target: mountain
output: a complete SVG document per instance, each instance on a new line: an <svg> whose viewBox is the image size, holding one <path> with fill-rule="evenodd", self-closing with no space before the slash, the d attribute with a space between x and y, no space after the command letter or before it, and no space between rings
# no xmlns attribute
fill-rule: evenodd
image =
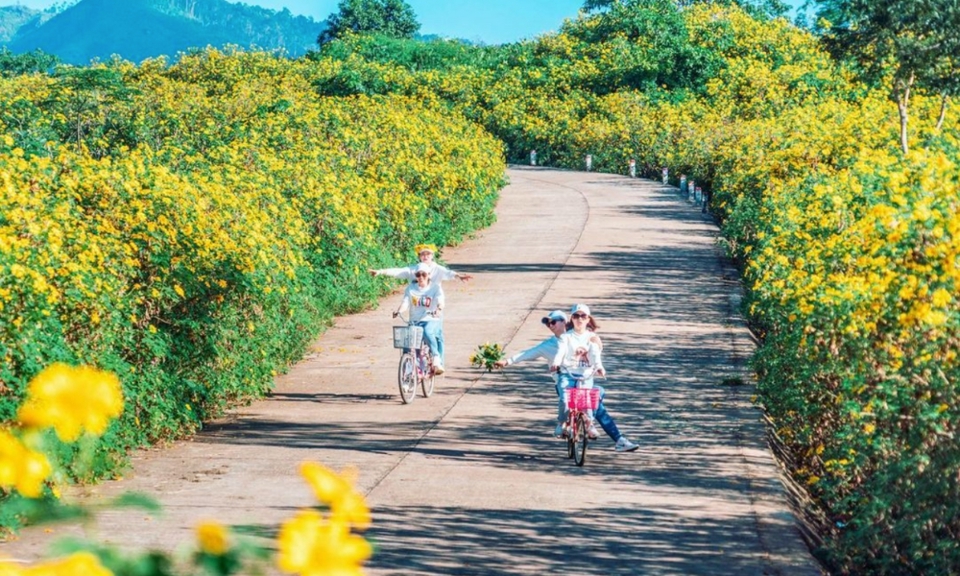
<svg viewBox="0 0 960 576"><path fill-rule="evenodd" d="M87 64L93 59L107 60L114 54L134 62L162 55L172 57L191 48L216 47L232 44L246 48L283 49L290 56L299 56L316 47L316 38L326 25L304 16L294 16L288 10L278 11L220 0L82 0L44 20L40 12L0 14L0 25L20 19L22 23L5 45L14 53L25 53L38 49L57 56L64 62L81 65ZM0 10L25 9L15 6Z"/></svg>

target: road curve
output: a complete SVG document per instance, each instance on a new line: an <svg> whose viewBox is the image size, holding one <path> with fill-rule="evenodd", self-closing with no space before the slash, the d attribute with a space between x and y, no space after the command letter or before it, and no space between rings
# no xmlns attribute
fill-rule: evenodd
<svg viewBox="0 0 960 576"><path fill-rule="evenodd" d="M379 309L337 319L302 361L281 377L271 398L234 411L190 441L139 453L126 479L72 492L68 498L94 499L132 489L157 496L167 512L161 519L126 510L102 513L94 526L60 525L53 530L27 529L18 540L0 545L0 554L26 560L38 558L56 536L85 534L123 547L171 549L190 541L196 521L213 518L269 535L299 507L312 505L311 493L296 472L299 462L314 459L337 469L354 464L360 469L359 484L374 512L374 526L367 534L377 548L367 572L374 575L710 574L816 575L822 572L802 541L756 411L749 402L753 387L722 385L727 378L747 377L746 362L754 346L738 312L740 289L735 270L718 254L716 225L669 188L650 181L600 174L513 166L497 209L498 223L442 255L451 268L475 274L470 283L447 282L447 373L432 397L401 406L396 385L397 352L391 346L389 311L398 304L399 292L385 299ZM583 469L566 459L563 444L552 438L556 397L542 363L518 364L501 373L485 374L466 365L472 349L483 342L501 342L513 353L549 335L539 320L547 311L581 301L590 305L603 335L609 409L624 432L642 447L634 453L616 453L605 436L591 445Z"/></svg>

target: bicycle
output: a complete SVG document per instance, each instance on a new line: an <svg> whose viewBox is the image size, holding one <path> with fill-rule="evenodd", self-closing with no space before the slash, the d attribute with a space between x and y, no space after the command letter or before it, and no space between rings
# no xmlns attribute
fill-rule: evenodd
<svg viewBox="0 0 960 576"><path fill-rule="evenodd" d="M564 397L567 408L567 417L563 427L563 437L567 439L567 458L573 458L576 465L581 467L584 465L587 448L589 441L588 431L591 421L588 411L596 410L599 405L600 395L600 388L582 388L583 379L576 379L576 387L564 389Z"/></svg>
<svg viewBox="0 0 960 576"><path fill-rule="evenodd" d="M430 397L433 391L435 375L433 369L433 359L432 354L426 341L423 337L423 328L415 323L399 316L401 320L406 321L406 326L393 326L393 343L394 347L402 350L398 367L398 381L402 402L406 404L411 403L416 397L416 390L419 383L424 397Z"/></svg>

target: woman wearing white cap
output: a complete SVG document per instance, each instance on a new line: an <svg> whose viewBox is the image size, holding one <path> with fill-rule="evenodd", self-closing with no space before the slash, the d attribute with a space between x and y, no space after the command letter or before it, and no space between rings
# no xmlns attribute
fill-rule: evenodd
<svg viewBox="0 0 960 576"><path fill-rule="evenodd" d="M561 310L554 310L540 321L552 332L552 336L532 347L517 353L507 359L498 361L494 365L500 369L522 361L540 358L551 361L556 357L559 347L559 339L567 330L568 316ZM599 404L595 412L595 417L609 437L615 442L615 450L621 452L638 450L638 445L632 442L620 432L613 417L607 412L604 402L604 391L602 387L597 387L601 391ZM555 389L562 399L562 391L556 387L556 375L554 375ZM596 344L602 348L599 336L596 336Z"/></svg>
<svg viewBox="0 0 960 576"><path fill-rule="evenodd" d="M418 256L419 262L405 267L378 269L373 269L369 271L373 277L384 275L407 280L416 285L415 271L425 265L432 285L440 286L441 282L454 279L465 281L472 279L472 275L453 271L435 262L434 257L437 248L432 244L417 244L414 249ZM443 361L444 355L444 338L442 324L436 336L437 347L439 351L438 357Z"/></svg>
<svg viewBox="0 0 960 576"><path fill-rule="evenodd" d="M409 310L411 321L422 327L424 338L427 342L433 357L433 365L434 373L439 375L444 373L442 353L438 344L438 335L442 328L442 320L441 315L445 302L444 294L440 283L431 283L429 268L424 264L419 264L414 273L416 283L408 285L405 291L403 299L398 309L393 314L394 318L401 313Z"/></svg>
<svg viewBox="0 0 960 576"><path fill-rule="evenodd" d="M561 436L563 432L563 424L566 420L567 409L563 392L565 388L577 386L578 380L584 388L593 388L594 375L603 374L603 369L599 341L595 333L588 329L588 322L591 318L589 308L583 304L575 304L571 310L572 328L559 337L557 353L551 361L551 371L558 372L557 385L558 399L558 422L555 435ZM592 421L594 411L588 410L588 416L591 420L587 433L594 439L598 434Z"/></svg>

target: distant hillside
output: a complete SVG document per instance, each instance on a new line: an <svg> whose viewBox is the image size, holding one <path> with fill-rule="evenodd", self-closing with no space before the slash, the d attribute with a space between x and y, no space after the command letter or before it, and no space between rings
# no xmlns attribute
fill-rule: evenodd
<svg viewBox="0 0 960 576"><path fill-rule="evenodd" d="M0 39L12 52L23 53L39 49L59 57L65 62L83 65L95 58L105 60L115 54L134 62L162 55L173 56L190 48L234 44L245 48L284 49L290 56L299 56L316 47L316 39L325 24L303 16L294 16L287 10L279 12L249 5L231 3L224 0L82 0L43 21L39 12L17 7L0 8L1 11L27 10L18 29L9 41ZM16 21L11 11L0 23Z"/></svg>
<svg viewBox="0 0 960 576"><path fill-rule="evenodd" d="M24 26L37 26L54 15L55 10L40 11L17 5L15 6L4 6L0 7L0 45L6 44L21 30L25 30Z"/></svg>

